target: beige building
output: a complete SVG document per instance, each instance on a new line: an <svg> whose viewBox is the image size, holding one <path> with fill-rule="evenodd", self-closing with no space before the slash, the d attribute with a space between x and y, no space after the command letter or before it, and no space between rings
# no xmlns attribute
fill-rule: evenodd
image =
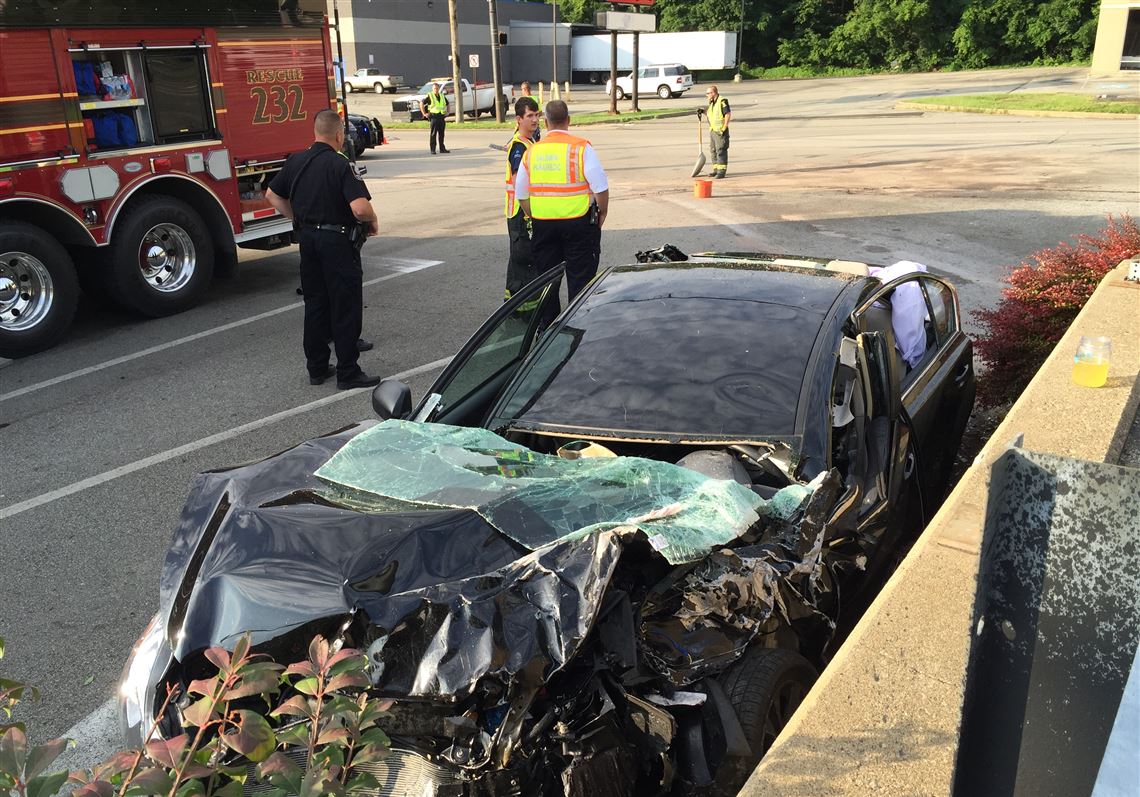
<svg viewBox="0 0 1140 797"><path fill-rule="evenodd" d="M1140 0L1102 0L1101 4L1090 73L1094 75L1104 75L1116 73L1122 70L1140 70Z"/></svg>

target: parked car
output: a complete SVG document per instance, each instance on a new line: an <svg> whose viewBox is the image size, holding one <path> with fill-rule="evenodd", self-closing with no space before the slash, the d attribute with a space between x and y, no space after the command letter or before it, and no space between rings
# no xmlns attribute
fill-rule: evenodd
<svg viewBox="0 0 1140 797"><path fill-rule="evenodd" d="M396 92L399 86L404 83L404 77L400 75L391 75L382 73L380 69L374 68L363 68L357 70L354 74L345 78L345 90L350 93L354 91L374 91L375 93Z"/></svg>
<svg viewBox="0 0 1140 797"><path fill-rule="evenodd" d="M374 117L367 117L359 114L349 113L347 117L349 122L349 132L357 155L361 154L367 150L382 145L384 141L384 134L382 124Z"/></svg>
<svg viewBox="0 0 1140 797"><path fill-rule="evenodd" d="M450 78L435 78L422 86L414 93L394 98L392 102L392 113L394 118L401 118L406 114L409 121L424 119L420 104L430 92L432 82L437 83L447 102L447 114L453 114L455 109L455 90ZM471 118L478 118L483 112L495 114L495 87L492 83L480 82L473 86L466 78L461 78L460 83L463 99L464 114ZM509 108L514 96L514 87L509 84L503 84L499 89L504 99L505 107Z"/></svg>
<svg viewBox="0 0 1140 797"><path fill-rule="evenodd" d="M662 99L677 98L693 87L693 78L688 69L682 64L662 64L641 68L638 72L638 92L640 97L655 93ZM617 78L616 98L620 100L633 94L633 71L627 75ZM612 81L607 80L606 85L607 97L613 89Z"/></svg>
<svg viewBox="0 0 1140 797"><path fill-rule="evenodd" d="M373 405L380 419L307 442L257 463L197 476L162 571L160 609L133 651L120 692L125 731L137 743L167 694L207 671L202 651L251 631L255 649L285 659L317 632L367 653L372 692L397 699L381 723L393 742L380 779L394 792L463 795L735 793L806 693L844 629L879 587L942 498L975 392L970 342L961 331L956 291L940 277L917 272L881 283L863 264L772 255L683 255L672 249L643 254L650 262L607 269L559 315L561 269L550 270L503 304L463 347L414 409L408 386L388 379L373 391ZM182 698L158 718L162 735L179 733ZM895 328L921 345L905 355L895 347ZM892 304L906 293L906 319Z"/></svg>

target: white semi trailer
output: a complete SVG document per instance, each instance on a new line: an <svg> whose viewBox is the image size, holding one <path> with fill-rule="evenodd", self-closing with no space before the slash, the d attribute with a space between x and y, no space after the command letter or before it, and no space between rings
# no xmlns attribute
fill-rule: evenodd
<svg viewBox="0 0 1140 797"><path fill-rule="evenodd" d="M736 66L737 33L733 31L698 31L694 32L647 33L640 34L639 53L639 67L663 63L682 63L691 71L727 69ZM571 41L571 66L573 83L604 84L609 77L611 60L610 35L604 33L574 36ZM633 69L633 34L618 34L618 74L626 74Z"/></svg>

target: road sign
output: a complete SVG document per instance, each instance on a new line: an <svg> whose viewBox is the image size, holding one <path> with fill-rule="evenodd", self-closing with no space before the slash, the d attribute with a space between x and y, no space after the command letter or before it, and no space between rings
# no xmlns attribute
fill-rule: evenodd
<svg viewBox="0 0 1140 797"><path fill-rule="evenodd" d="M650 33L656 31L656 16L651 14L616 12L596 12L596 26L605 30L628 32L645 32Z"/></svg>
<svg viewBox="0 0 1140 797"><path fill-rule="evenodd" d="M473 53L468 55L469 68L475 69L479 67L479 55Z"/></svg>

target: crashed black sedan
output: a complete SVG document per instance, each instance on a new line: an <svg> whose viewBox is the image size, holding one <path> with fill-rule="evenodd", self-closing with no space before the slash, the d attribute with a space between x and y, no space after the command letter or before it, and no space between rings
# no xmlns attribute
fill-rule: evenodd
<svg viewBox="0 0 1140 797"><path fill-rule="evenodd" d="M372 395L381 419L309 441L261 462L197 476L161 575L161 609L137 645L126 670L120 707L128 736L137 741L168 686L199 677L203 651L252 631L255 647L288 662L317 632L367 653L373 692L397 699L383 726L394 742L381 779L397 795L610 795L735 793L804 695L836 644L942 499L974 395L971 344L960 329L956 292L942 279L920 271L882 282L864 264L763 255L708 255L608 269L555 318L562 273L553 269L502 306L463 348L415 408L406 385L387 380ZM170 705L158 728L178 732L180 705ZM895 336L917 343L904 355Z"/></svg>

